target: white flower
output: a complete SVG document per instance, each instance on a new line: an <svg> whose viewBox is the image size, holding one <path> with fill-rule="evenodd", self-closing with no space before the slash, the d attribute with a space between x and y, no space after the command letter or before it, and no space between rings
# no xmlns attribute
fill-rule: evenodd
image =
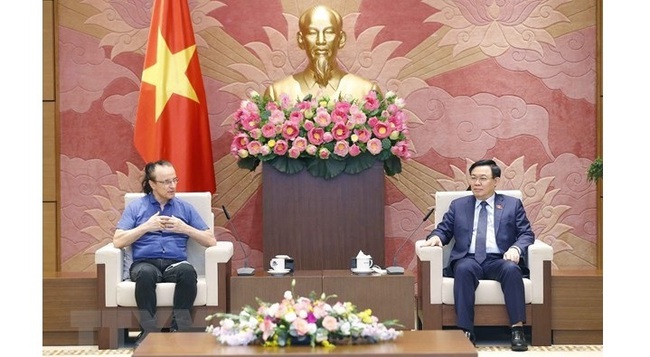
<svg viewBox="0 0 650 357"><path fill-rule="evenodd" d="M290 323L294 321L297 317L296 313L292 311L284 315L283 318L284 320Z"/></svg>
<svg viewBox="0 0 650 357"><path fill-rule="evenodd" d="M291 300L293 299L292 292L288 290L286 291L285 292L283 298L287 300Z"/></svg>

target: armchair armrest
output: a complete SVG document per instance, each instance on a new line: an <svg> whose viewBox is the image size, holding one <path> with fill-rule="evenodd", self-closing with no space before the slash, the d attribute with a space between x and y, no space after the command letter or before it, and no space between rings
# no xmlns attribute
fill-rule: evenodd
<svg viewBox="0 0 650 357"><path fill-rule="evenodd" d="M425 240L418 240L415 244L415 248L416 254L421 261L428 261L430 268L430 304L442 304L442 290L443 268L443 249L440 247L427 246L423 247Z"/></svg>
<svg viewBox="0 0 650 357"><path fill-rule="evenodd" d="M205 250L205 273L207 284L207 299L206 304L209 306L218 306L219 294L219 283L218 264L223 263L227 263L233 255L234 250L232 242L226 241L218 241L215 246L209 247Z"/></svg>
<svg viewBox="0 0 650 357"><path fill-rule="evenodd" d="M530 271L530 279L532 283L532 304L540 304L544 303L544 261L553 261L553 250L551 246L540 240L535 240L534 244L530 245L528 248L528 267Z"/></svg>
<svg viewBox="0 0 650 357"><path fill-rule="evenodd" d="M112 241L104 246L95 251L95 265L104 264L105 266L105 275L104 280L106 296L105 297L106 307L113 307L117 306L117 295L116 297L117 286L122 280L122 263L123 259L122 254L122 250L114 247Z"/></svg>

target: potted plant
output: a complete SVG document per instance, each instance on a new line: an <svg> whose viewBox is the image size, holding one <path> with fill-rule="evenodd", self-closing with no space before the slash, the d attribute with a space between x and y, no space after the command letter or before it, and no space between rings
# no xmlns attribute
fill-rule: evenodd
<svg viewBox="0 0 650 357"><path fill-rule="evenodd" d="M587 173L587 177L589 181L592 181L597 183L600 178L601 180L603 173L603 165L602 158L598 157L591 164L588 169Z"/></svg>

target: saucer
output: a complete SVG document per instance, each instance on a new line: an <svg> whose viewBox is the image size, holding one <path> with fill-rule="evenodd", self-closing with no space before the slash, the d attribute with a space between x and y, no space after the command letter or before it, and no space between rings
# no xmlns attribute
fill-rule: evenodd
<svg viewBox="0 0 650 357"><path fill-rule="evenodd" d="M282 275L286 274L290 272L290 269L278 270L269 269L267 272L270 274L275 275Z"/></svg>
<svg viewBox="0 0 650 357"><path fill-rule="evenodd" d="M356 274L369 274L375 272L371 269L363 270L355 268L351 268L351 271Z"/></svg>

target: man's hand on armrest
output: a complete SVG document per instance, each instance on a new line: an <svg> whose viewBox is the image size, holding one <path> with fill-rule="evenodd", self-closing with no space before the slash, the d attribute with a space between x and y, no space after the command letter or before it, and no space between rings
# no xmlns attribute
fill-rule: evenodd
<svg viewBox="0 0 650 357"><path fill-rule="evenodd" d="M422 247L431 246L437 246L442 247L443 245L440 239L437 235L434 235L430 237L422 244Z"/></svg>

